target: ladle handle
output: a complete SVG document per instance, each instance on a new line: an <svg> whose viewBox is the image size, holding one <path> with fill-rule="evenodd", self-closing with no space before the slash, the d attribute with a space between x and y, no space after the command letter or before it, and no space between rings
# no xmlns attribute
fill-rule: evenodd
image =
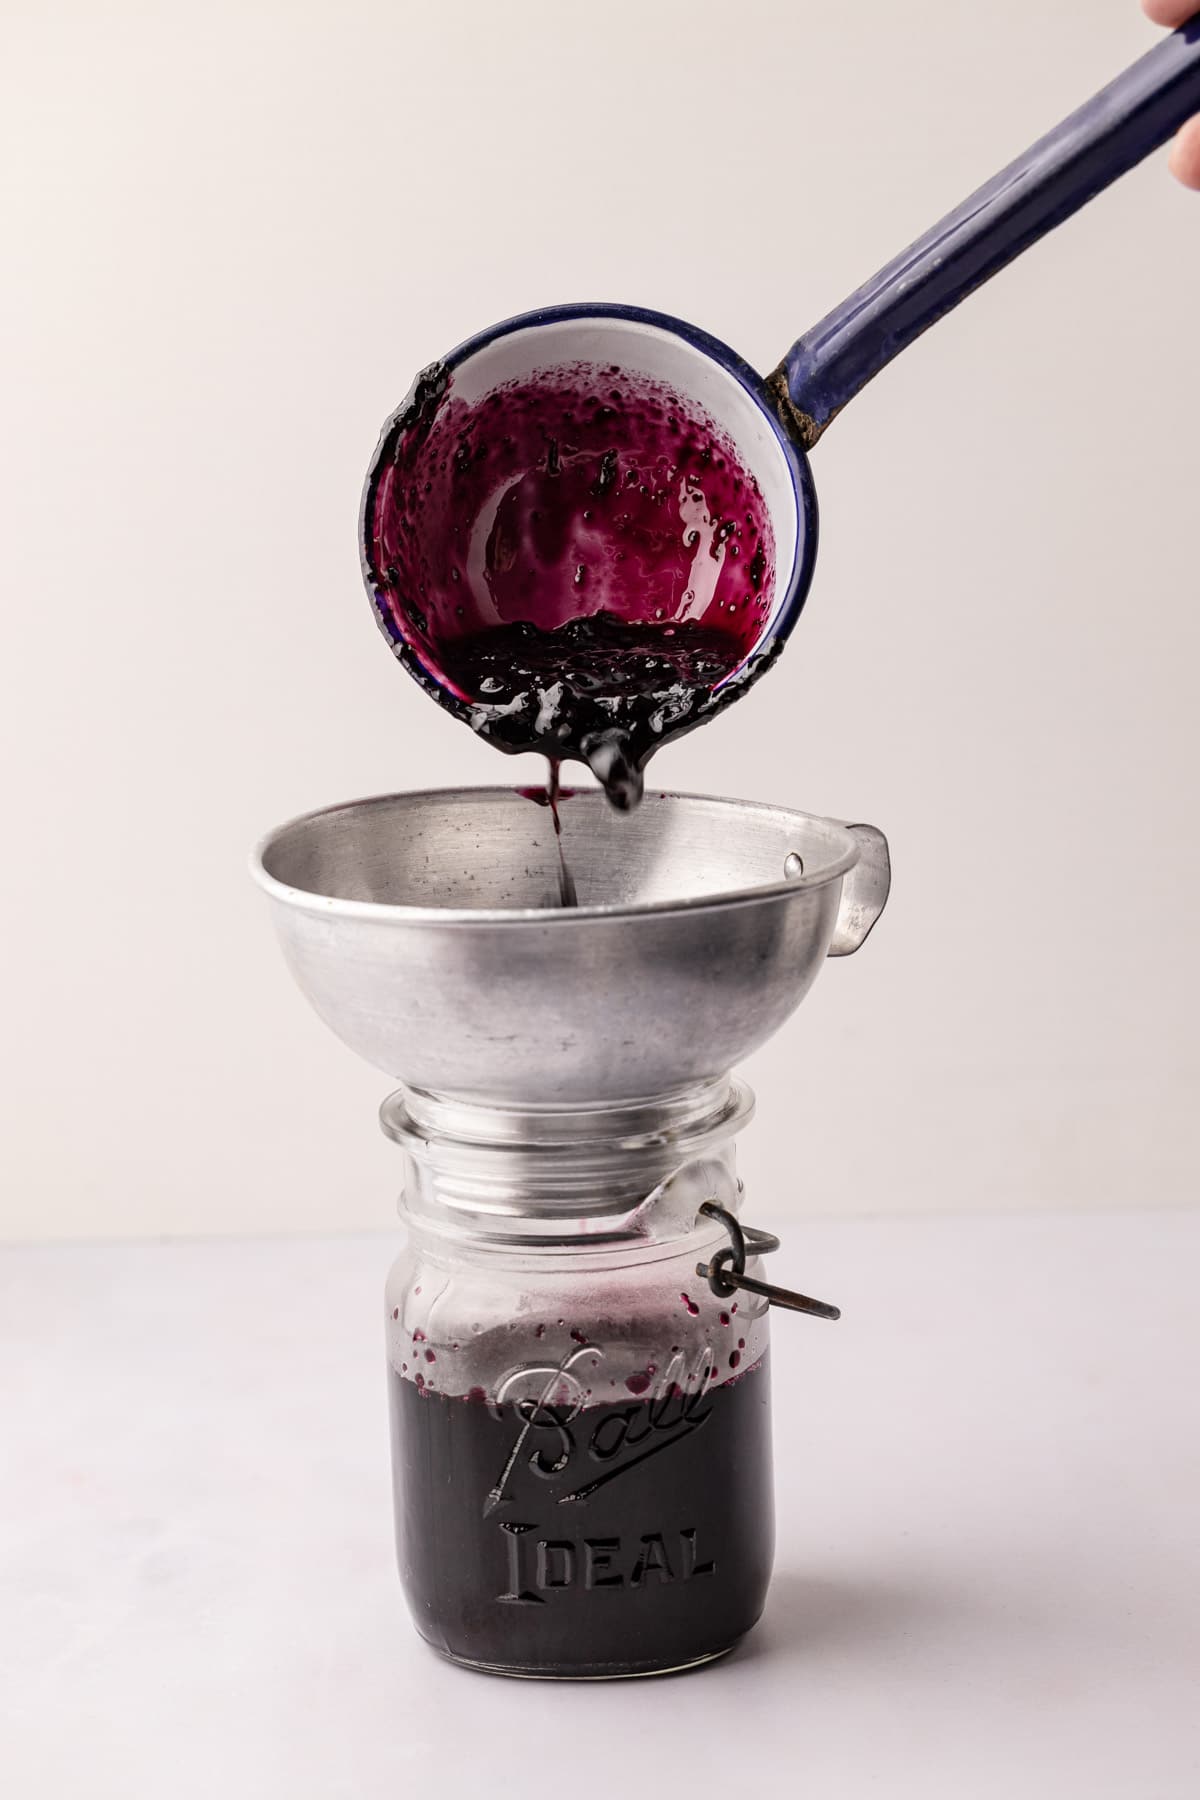
<svg viewBox="0 0 1200 1800"><path fill-rule="evenodd" d="M777 389L785 386L796 430L809 449L834 416L892 358L991 276L1166 141L1200 106L1200 13L1152 49L948 215L807 332L791 347L772 380Z"/></svg>

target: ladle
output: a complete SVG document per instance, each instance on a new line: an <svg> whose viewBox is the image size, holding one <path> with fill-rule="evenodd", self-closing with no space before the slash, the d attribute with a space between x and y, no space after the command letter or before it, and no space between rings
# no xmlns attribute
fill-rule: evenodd
<svg viewBox="0 0 1200 1800"><path fill-rule="evenodd" d="M1159 44L925 234L796 341L773 374L763 377L727 346L683 320L625 305L584 304L547 307L491 326L424 371L384 430L368 477L362 512L363 571L382 629L405 666L441 704L504 749L588 759L619 805L637 801L642 766L653 751L740 695L773 660L797 620L813 578L818 514L808 456L833 418L876 373L968 294L1170 137L1200 106L1200 15ZM486 638L500 647L486 662L465 654ZM653 671L641 700L620 685L646 686L636 661ZM521 677L505 684L507 657ZM629 626L636 653L619 636Z"/></svg>

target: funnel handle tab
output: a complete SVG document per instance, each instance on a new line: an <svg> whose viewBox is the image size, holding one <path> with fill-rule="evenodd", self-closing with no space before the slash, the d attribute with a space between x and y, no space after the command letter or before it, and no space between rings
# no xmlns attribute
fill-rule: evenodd
<svg viewBox="0 0 1200 1800"><path fill-rule="evenodd" d="M849 823L844 826L859 842L860 858L843 878L840 907L828 956L852 955L865 941L884 910L890 889L890 857L886 838L879 829L864 823Z"/></svg>

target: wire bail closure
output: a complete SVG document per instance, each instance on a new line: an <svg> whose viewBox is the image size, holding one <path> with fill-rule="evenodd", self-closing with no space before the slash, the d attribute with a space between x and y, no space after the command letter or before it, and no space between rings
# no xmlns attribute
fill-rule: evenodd
<svg viewBox="0 0 1200 1800"><path fill-rule="evenodd" d="M699 1207L699 1214L715 1219L725 1227L732 1244L716 1252L709 1263L697 1263L696 1275L707 1282L712 1292L719 1298L728 1298L740 1288L764 1298L772 1305L830 1320L840 1319L840 1308L779 1286L763 1282L744 1273L747 1256L768 1255L780 1247L780 1239L772 1234L743 1226L734 1215L714 1201L706 1201Z"/></svg>

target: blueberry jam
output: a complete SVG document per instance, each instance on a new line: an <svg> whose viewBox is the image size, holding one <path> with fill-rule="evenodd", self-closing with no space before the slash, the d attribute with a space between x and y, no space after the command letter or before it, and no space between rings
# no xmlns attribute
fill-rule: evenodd
<svg viewBox="0 0 1200 1800"><path fill-rule="evenodd" d="M561 786L561 763L552 757L548 762L548 776L545 788L526 788L518 790L522 796L540 805L548 806L551 813L555 835L559 874L559 896L561 907L573 907L579 904L575 881L567 862L562 841L562 826L559 804L560 800L572 796L573 790Z"/></svg>
<svg viewBox="0 0 1200 1800"><path fill-rule="evenodd" d="M491 743L510 752L531 751L588 762L618 807L637 804L645 763L661 741L698 723L765 667L772 653L762 642L774 590L774 541L763 496L726 435L693 403L662 383L610 366L575 364L504 384L472 402L459 397L446 370L430 370L385 435L368 486L364 514L364 566L380 624L409 671Z"/></svg>
<svg viewBox="0 0 1200 1800"><path fill-rule="evenodd" d="M695 623L666 626L627 624L606 612L570 621L549 634L525 623L501 627L448 644L442 666L461 691L485 694L496 710L485 735L502 747L528 750L528 722L522 715L521 696L534 695L553 712L557 730L567 722L570 736L561 742L560 755L578 752L605 786L610 801L621 810L630 810L642 796L642 768L661 736L696 715L713 688L739 665L740 647L717 628Z"/></svg>
<svg viewBox="0 0 1200 1800"><path fill-rule="evenodd" d="M405 1592L418 1630L440 1651L458 1660L496 1672L563 1677L647 1673L686 1666L725 1651L756 1622L765 1597L774 1547L768 1373L765 1358L726 1382L654 1383L652 1369L628 1381L621 1400L596 1406L555 1383L498 1404L476 1388L464 1396L445 1396L392 1369L391 1398L398 1559Z"/></svg>

